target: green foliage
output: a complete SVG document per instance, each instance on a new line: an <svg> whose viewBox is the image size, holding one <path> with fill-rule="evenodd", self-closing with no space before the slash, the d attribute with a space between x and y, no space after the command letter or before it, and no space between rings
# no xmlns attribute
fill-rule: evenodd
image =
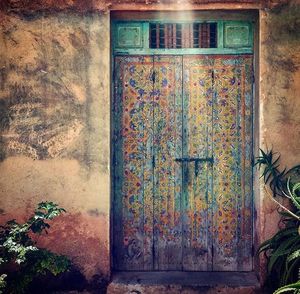
<svg viewBox="0 0 300 294"><path fill-rule="evenodd" d="M297 294L295 293L300 293L300 281L295 282L297 283L293 283L282 287L276 290L274 293L275 294L288 293L292 293Z"/></svg>
<svg viewBox="0 0 300 294"><path fill-rule="evenodd" d="M5 289L6 285L6 281L5 280L7 276L6 274L1 274L0 277L0 294L2 294L4 289ZM0 257L0 265L4 263L4 259Z"/></svg>
<svg viewBox="0 0 300 294"><path fill-rule="evenodd" d="M291 200L297 209L300 210L300 193L300 182L295 184L291 187L290 182L290 178L287 183L287 186L288 192L291 198Z"/></svg>
<svg viewBox="0 0 300 294"><path fill-rule="evenodd" d="M265 252L267 257L268 265L267 270L271 284L279 287L287 284L293 282L298 279L298 272L300 261L299 257L300 247L300 238L297 227L288 227L281 230L270 239L266 241L261 245L259 249L259 253Z"/></svg>
<svg viewBox="0 0 300 294"><path fill-rule="evenodd" d="M282 215L282 221L284 224L284 228L280 229L274 236L260 245L258 253L264 253L267 259L267 264L268 282L274 289L281 287L274 293L282 293L291 291L291 287L298 287L299 279L300 255L300 237L299 233L300 219L300 180L299 165L287 171L284 168L283 172L279 170L279 164L280 154L275 158L272 150L265 152L261 149L261 156L258 156L256 164L263 169L262 175L265 185L269 185L273 193L272 197L280 196L289 199L290 203L290 207L286 207L271 197L283 210L278 212ZM285 285L292 284L288 286Z"/></svg>
<svg viewBox="0 0 300 294"><path fill-rule="evenodd" d="M268 184L273 192L273 196L280 195L282 195L282 190L284 186L284 181L283 179L286 172L286 169L280 172L278 168L279 166L280 155L278 155L275 159L275 155L272 150L265 152L261 149L260 148L261 154L262 155L258 157L255 164L259 166L260 170L262 166L264 167L262 175L265 185L267 185Z"/></svg>
<svg viewBox="0 0 300 294"><path fill-rule="evenodd" d="M20 224L14 220L8 221L4 226L0 226L0 253L2 257L0 261L1 268L6 265L14 265L15 271L6 275L2 275L0 279L0 294L2 289L9 293L26 293L28 287L35 277L49 273L55 275L67 271L71 265L69 260L67 257L50 252L46 249L38 248L32 239L31 236L35 234L40 234L50 228L48 221L53 219L66 211L62 208L59 208L58 205L52 202L43 202L38 204L33 216L24 223Z"/></svg>
<svg viewBox="0 0 300 294"><path fill-rule="evenodd" d="M2 274L1 276L0 274L0 294L2 294L4 289L5 289L6 285L6 283L5 279L7 276L6 274Z"/></svg>

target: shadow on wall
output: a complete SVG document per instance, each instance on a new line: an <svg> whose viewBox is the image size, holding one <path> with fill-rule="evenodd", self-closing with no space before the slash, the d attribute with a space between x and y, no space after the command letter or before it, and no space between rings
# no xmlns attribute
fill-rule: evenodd
<svg viewBox="0 0 300 294"><path fill-rule="evenodd" d="M83 106L72 101L68 103L66 100L56 101L51 107L47 107L44 101L35 94L30 86L15 83L14 85L10 85L10 93L9 97L0 100L0 130L2 134L1 139L0 160L4 160L6 157L21 154L31 158L40 160L64 155L65 151L80 134L83 129L83 123L81 118L83 110Z"/></svg>
<svg viewBox="0 0 300 294"><path fill-rule="evenodd" d="M94 142L90 139L92 130L90 109L93 97L90 87L89 67L91 63L90 47L91 39L96 37L88 30L92 17L77 16L70 13L44 16L42 13L36 12L31 19L22 15L6 16L0 23L2 41L0 53L0 126L1 138L0 157L2 161L9 156L22 155L37 160L57 158L68 158L78 160L83 167L88 168L96 161L96 157L91 158L91 149ZM50 27L59 27L59 32L54 33ZM75 30L73 24L78 20Z"/></svg>
<svg viewBox="0 0 300 294"><path fill-rule="evenodd" d="M60 293L64 291L87 291L92 294L105 294L108 284L107 280L100 275L94 275L90 281L87 281L83 274L82 274L78 268L72 267L69 271L64 273L57 276L50 275L44 276L34 280L32 286L28 289L29 293L34 294L41 294L41 289L43 289L43 293Z"/></svg>
<svg viewBox="0 0 300 294"><path fill-rule="evenodd" d="M64 255L71 259L73 265L69 271L62 273L57 276L50 274L35 279L29 289L29 293L36 294L45 293L56 293L56 291L69 291L73 290L80 291L86 290L90 293L106 293L109 278L107 274L103 274L103 270L108 270L109 266L109 255L108 246L105 240L106 236L106 229L107 225L105 226L106 219L105 215L97 210L91 210L84 215L80 213L62 215L57 217L55 221L51 222L49 231L40 235L31 236L36 243L38 248L45 248L55 253ZM22 209L23 214L16 211L12 214L6 213L2 211L0 217L0 223L5 223L9 220L15 218L19 222L28 218ZM95 231L96 225L99 228Z"/></svg>
<svg viewBox="0 0 300 294"><path fill-rule="evenodd" d="M282 5L263 14L261 25L263 32L263 37L261 57L263 68L265 71L262 77L261 86L265 97L263 103L265 106L264 113L265 133L263 136L265 140L274 144L287 158L291 160L290 165L292 165L292 159L299 156L299 143L297 139L300 133L299 100L297 96L299 92L300 66L300 5L299 1L290 1L289 4ZM288 138L289 144L286 143Z"/></svg>
<svg viewBox="0 0 300 294"><path fill-rule="evenodd" d="M270 11L268 21L270 25L269 36L264 44L268 50L267 61L274 71L283 71L287 74L282 76L283 81L284 79L283 88L287 90L294 81L293 74L299 70L299 63L297 60L297 49L300 45L300 4L289 4L285 3L275 8Z"/></svg>

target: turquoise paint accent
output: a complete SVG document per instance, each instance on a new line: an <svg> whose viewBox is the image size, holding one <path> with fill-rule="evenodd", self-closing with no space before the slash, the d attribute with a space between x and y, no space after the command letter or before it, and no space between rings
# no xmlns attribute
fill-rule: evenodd
<svg viewBox="0 0 300 294"><path fill-rule="evenodd" d="M223 25L224 25L223 21L219 21L218 24L217 28L218 32L218 36L217 45L218 49L222 49L224 48L223 29Z"/></svg>
<svg viewBox="0 0 300 294"><path fill-rule="evenodd" d="M172 49L153 49L149 48L149 27L150 23L169 23L172 21L164 20L150 20L148 21L119 21L113 22L113 54L140 55L157 55L161 54L166 55L212 54L249 54L253 53L253 24L248 21L222 21L218 20L204 21L208 23L217 22L218 33L217 48L194 48ZM176 21L176 23L191 23L190 19L185 21ZM201 23L201 20L195 20L194 23Z"/></svg>
<svg viewBox="0 0 300 294"><path fill-rule="evenodd" d="M150 37L150 27L149 23L143 23L143 31L144 35L143 33L144 44L144 48L149 48L149 44L150 40L149 35Z"/></svg>
<svg viewBox="0 0 300 294"><path fill-rule="evenodd" d="M189 48L187 49L136 49L121 50L117 49L115 50L115 54L120 55L192 55L196 54L199 55L206 54L204 55L221 54L252 54L254 49L248 48L235 49L231 48L198 48L200 49L194 48Z"/></svg>
<svg viewBox="0 0 300 294"><path fill-rule="evenodd" d="M253 46L253 32L251 23L247 22L243 22L232 21L228 22L224 22L223 30L224 40L224 47L227 48L252 48Z"/></svg>
<svg viewBox="0 0 300 294"><path fill-rule="evenodd" d="M139 23L121 23L123 24L119 24L116 28L115 41L116 39L116 48L142 48L144 47L143 36L143 31L145 31L143 27L143 24Z"/></svg>

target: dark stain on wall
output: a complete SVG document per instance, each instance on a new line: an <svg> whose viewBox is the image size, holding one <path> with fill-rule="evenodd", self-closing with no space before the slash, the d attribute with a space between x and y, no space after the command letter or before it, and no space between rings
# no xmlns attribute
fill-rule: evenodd
<svg viewBox="0 0 300 294"><path fill-rule="evenodd" d="M300 46L300 4L294 4L290 1L292 3L285 3L271 10L269 14L268 25L269 23L269 35L267 40L264 45L265 45L268 51L267 57L267 61L274 72L279 71L286 73L282 74L281 81L284 89L288 89L294 81L293 74L299 70L299 62L296 57L297 48Z"/></svg>
<svg viewBox="0 0 300 294"><path fill-rule="evenodd" d="M87 211L88 215L95 217L105 217L105 214L97 209L91 209Z"/></svg>
<svg viewBox="0 0 300 294"><path fill-rule="evenodd" d="M80 124L80 119L82 115L82 105L74 103L66 103L63 101L57 101L51 112L48 102L33 91L32 87L20 83L10 84L10 96L0 100L1 114L2 148L1 156L2 160L7 156L20 155L24 155L36 159L44 159L57 157L64 154L68 145L68 140L72 140L72 134L74 135Z"/></svg>
<svg viewBox="0 0 300 294"><path fill-rule="evenodd" d="M97 274L92 277L91 281L87 281L83 274L77 267L73 265L68 271L63 273L56 276L49 274L44 275L34 279L29 288L27 293L36 294L41 294L41 289L43 289L43 294L60 293L76 293L87 292L91 294L105 294L108 283L107 279L103 278L103 275Z"/></svg>
<svg viewBox="0 0 300 294"><path fill-rule="evenodd" d="M0 3L0 9L7 11L34 11L32 10L38 11L51 9L55 10L72 9L83 12L91 10L93 7L93 0L70 0L72 1L64 0L2 0ZM106 4L107 1L103 0L100 0L99 3Z"/></svg>
<svg viewBox="0 0 300 294"><path fill-rule="evenodd" d="M9 107L7 101L3 100L0 100L0 130L3 131L9 128L10 121L11 115L9 109Z"/></svg>
<svg viewBox="0 0 300 294"><path fill-rule="evenodd" d="M6 11L16 12L29 13L33 11L59 11L66 10L80 12L101 11L105 11L115 4L139 4L147 6L150 4L174 4L175 1L171 0L0 0L0 10ZM280 5L288 0L187 0L186 3L191 4L218 4L222 3L231 4L255 4L261 7L272 7Z"/></svg>
<svg viewBox="0 0 300 294"><path fill-rule="evenodd" d="M288 98L284 96L280 97L277 97L276 100L276 106L277 104L279 110L279 114L276 121L282 123L282 125L291 125L295 123L298 119L294 112L295 106L295 101L290 102Z"/></svg>
<svg viewBox="0 0 300 294"><path fill-rule="evenodd" d="M68 14L58 14L55 18L51 15L24 21L23 19L16 17L0 26L3 38L0 67L0 83L0 161L9 156L21 155L40 160L55 158L68 158L78 160L83 167L90 169L97 157L91 159L92 131L90 109L92 105L92 93L90 89L89 67L91 63L90 46L89 23L93 20L92 16L78 16ZM20 32L26 36L20 36Z"/></svg>

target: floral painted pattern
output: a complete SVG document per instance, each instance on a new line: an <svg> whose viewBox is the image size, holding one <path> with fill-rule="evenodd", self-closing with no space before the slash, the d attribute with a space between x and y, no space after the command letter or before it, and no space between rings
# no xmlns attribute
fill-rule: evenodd
<svg viewBox="0 0 300 294"><path fill-rule="evenodd" d="M214 227L213 236L215 252L215 270L252 270L251 258L252 230L252 130L252 56L237 56L215 60L214 66L213 137L213 150L215 158L214 171L214 181L213 192L214 196L213 217Z"/></svg>
<svg viewBox="0 0 300 294"><path fill-rule="evenodd" d="M116 208L115 221L115 244L119 245L116 255L116 264L120 269L127 270L133 269L138 270L151 269L153 262L152 252L153 238L153 207L152 202L153 180L152 154L153 138L152 116L153 116L153 59L150 57L122 57L114 59L118 68L116 79L119 85L115 89L114 111L116 128L115 127L114 138L116 151L115 156L115 188L119 211Z"/></svg>
<svg viewBox="0 0 300 294"><path fill-rule="evenodd" d="M115 94L113 107L115 128L114 133L114 242L116 249L115 267L120 270L189 270L193 271L228 270L251 270L252 220L252 170L251 166L252 150L252 56L216 56L120 56L115 58ZM183 158L213 158L214 162L181 162L177 160Z"/></svg>

